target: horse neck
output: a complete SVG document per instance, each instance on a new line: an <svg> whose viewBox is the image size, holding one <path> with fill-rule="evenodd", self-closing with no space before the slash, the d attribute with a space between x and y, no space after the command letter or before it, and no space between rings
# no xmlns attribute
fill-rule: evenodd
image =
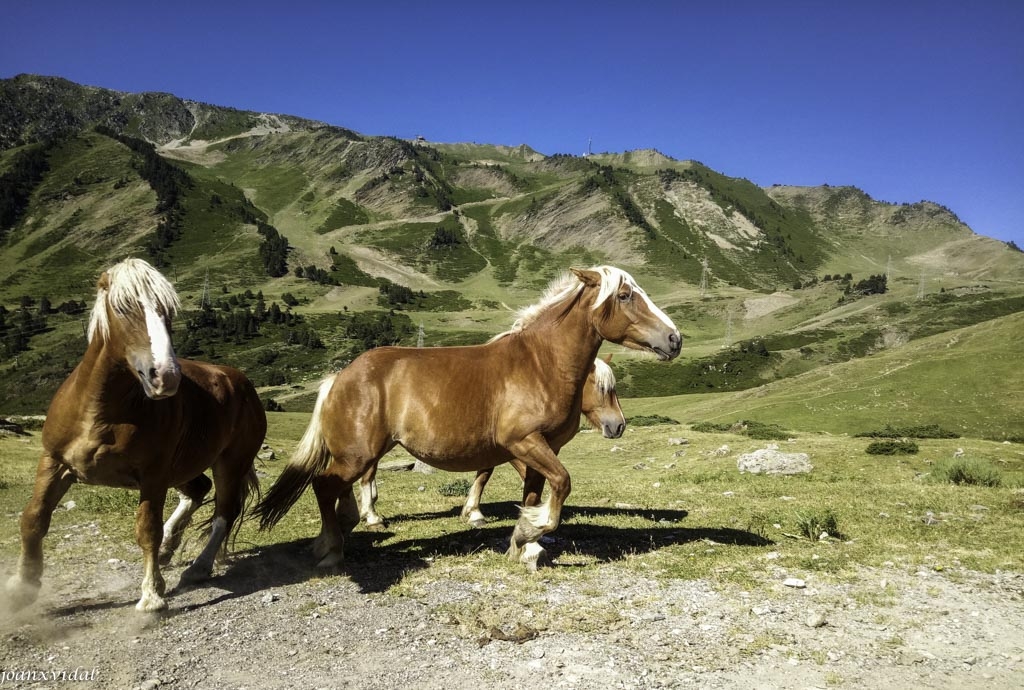
<svg viewBox="0 0 1024 690"><path fill-rule="evenodd" d="M122 347L97 335L89 344L78 369L78 373L74 383L78 399L84 404L93 400L101 410L113 406L120 409L127 405L135 405L142 396L140 384L124 363L124 355Z"/></svg>
<svg viewBox="0 0 1024 690"><path fill-rule="evenodd" d="M580 391L587 378L603 339L593 324L589 302L579 302L565 312L557 305L538 318L536 322L524 329L523 333L537 350L545 354L554 370L562 376L575 382Z"/></svg>

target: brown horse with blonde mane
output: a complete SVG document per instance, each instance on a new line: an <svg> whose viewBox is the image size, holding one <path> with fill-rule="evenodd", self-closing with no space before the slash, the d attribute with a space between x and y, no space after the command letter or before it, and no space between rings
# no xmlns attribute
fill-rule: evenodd
<svg viewBox="0 0 1024 690"><path fill-rule="evenodd" d="M615 376L609 364L612 355L595 359L585 383L581 405L581 413L595 429L600 429L605 438L619 438L623 433L626 422L615 391ZM364 520L368 530L382 530L386 524L375 509L378 493L375 478L377 468L375 464L360 480L361 497L360 504L360 517ZM479 469L460 515L472 526L479 528L485 526L486 520L480 508L481 495L495 468ZM524 487L523 506L535 506L539 504L542 485L538 487ZM525 482L527 467L514 458L509 461Z"/></svg>
<svg viewBox="0 0 1024 690"><path fill-rule="evenodd" d="M126 259L101 275L89 325L88 346L84 357L54 395L42 431L43 454L38 466L33 494L21 517L22 548L17 571L6 586L15 606L23 606L37 599L43 568L42 541L48 531L53 511L73 482L138 489L140 493L135 526L136 538L143 552L144 572L138 611L155 611L165 608L165 584L159 565L170 561L185 528L210 488L215 485L215 506L208 545L182 576L183 583L209 577L217 554L251 493L259 490L253 464L266 432L266 414L251 382L237 369L176 358L169 330L180 301L171 284L151 266L140 259ZM181 501L165 525L161 524L168 487L177 487ZM212 467L213 483L203 472Z"/></svg>
<svg viewBox="0 0 1024 690"><path fill-rule="evenodd" d="M614 439L621 437L625 429L626 421L615 391L615 376L610 366L611 354L604 359L596 359L584 387L581 409L582 414L595 429L599 429L605 438ZM481 528L487 523L480 506L483 492L495 468L488 468L477 472L474 482L469 491L466 502L461 512L461 516L467 519L472 527ZM512 459L510 463L520 475L524 482L523 499L523 506L539 506L543 484L543 478L531 485L526 483L526 467L517 459ZM574 433L567 441L573 439Z"/></svg>
<svg viewBox="0 0 1024 690"><path fill-rule="evenodd" d="M570 491L570 476L555 454L578 430L584 383L603 340L654 353L665 362L680 353L681 338L674 324L648 297L630 275L614 267L603 266L588 270L575 269L551 284L539 303L525 309L511 332L480 346L425 348L382 347L364 353L321 385L311 421L287 467L255 509L265 530L276 524L312 482L322 520L321 533L313 545L320 566L329 567L343 562L344 530L358 525L359 515L351 486L397 444L427 464L450 472L483 470L516 459L526 466L527 489L547 481L550 491L546 503L524 507L514 529L508 554L533 569L544 553L537 540L558 526L562 506Z"/></svg>

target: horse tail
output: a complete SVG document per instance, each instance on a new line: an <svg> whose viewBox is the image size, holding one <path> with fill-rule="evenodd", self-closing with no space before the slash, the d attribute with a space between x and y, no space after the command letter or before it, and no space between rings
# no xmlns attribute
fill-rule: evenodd
<svg viewBox="0 0 1024 690"><path fill-rule="evenodd" d="M231 547L233 548L238 536L239 531L243 523L253 515L254 509L253 502L259 503L261 496L261 491L258 474L254 465L250 467L243 480L240 502L241 502L241 510L237 519L231 531L230 540Z"/></svg>
<svg viewBox="0 0 1024 690"><path fill-rule="evenodd" d="M330 462L331 456L322 433L322 425L321 416L323 404L334 382L334 374L324 380L321 384L310 422L288 464L264 497L259 502L253 511L260 519L260 530L266 530L275 526L294 504L316 476L324 471Z"/></svg>

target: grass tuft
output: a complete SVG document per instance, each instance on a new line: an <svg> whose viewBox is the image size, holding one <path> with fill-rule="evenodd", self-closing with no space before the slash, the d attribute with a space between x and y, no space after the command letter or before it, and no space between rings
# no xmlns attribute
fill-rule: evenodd
<svg viewBox="0 0 1024 690"><path fill-rule="evenodd" d="M819 540L823 533L833 538L845 540L846 536L841 533L838 525L838 521L834 513L827 508L823 513L797 513L796 517L798 533L811 540Z"/></svg>
<svg viewBox="0 0 1024 690"><path fill-rule="evenodd" d="M958 485L967 485L991 487L1000 487L1003 483L1002 473L988 462L975 459L957 458L950 460L944 460L936 463L930 475L931 480L938 483L950 483Z"/></svg>

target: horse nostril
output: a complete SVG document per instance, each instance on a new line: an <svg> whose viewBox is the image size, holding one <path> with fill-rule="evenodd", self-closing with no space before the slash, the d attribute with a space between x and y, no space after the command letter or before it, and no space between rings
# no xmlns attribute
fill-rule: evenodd
<svg viewBox="0 0 1024 690"><path fill-rule="evenodd" d="M681 345L681 336L677 333L672 333L669 337L670 344L674 347L678 349Z"/></svg>
<svg viewBox="0 0 1024 690"><path fill-rule="evenodd" d="M154 381L157 377L157 372L155 368L150 368L149 373L149 378Z"/></svg>
<svg viewBox="0 0 1024 690"><path fill-rule="evenodd" d="M625 425L624 423L621 423L617 426L616 431L616 437L620 437L623 434Z"/></svg>

